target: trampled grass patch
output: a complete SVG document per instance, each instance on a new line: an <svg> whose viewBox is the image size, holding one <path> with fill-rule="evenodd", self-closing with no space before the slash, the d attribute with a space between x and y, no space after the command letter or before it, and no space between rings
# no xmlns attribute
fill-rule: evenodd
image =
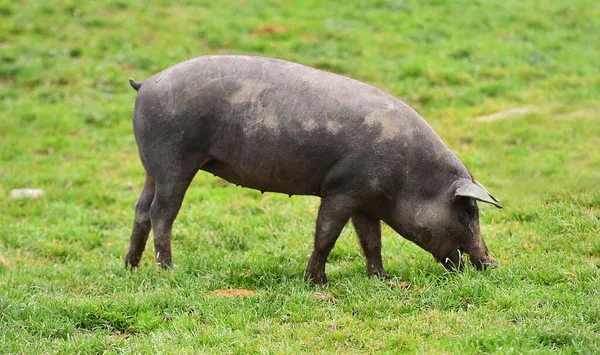
<svg viewBox="0 0 600 355"><path fill-rule="evenodd" d="M299 352L386 353L600 353L600 82L599 61L600 5L594 1L329 1L134 2L108 1L3 2L0 7L0 353L294 353ZM500 268L479 273L469 267L461 274L447 273L430 255L384 227L383 258L392 281L369 278L353 230L347 225L330 256L328 267L329 286L317 287L303 281L319 201L315 198L279 195L242 189L201 172L191 185L174 228L174 271L159 270L154 264L151 242L137 271L126 271L122 263L133 219L133 209L144 180L132 133L131 118L135 94L126 79L140 80L192 56L219 53L255 54L283 58L357 78L390 91L418 110L491 192L502 199L505 209L481 208L482 233ZM44 195L35 199L11 199L12 189L43 188ZM228 296L243 289L257 294Z"/></svg>

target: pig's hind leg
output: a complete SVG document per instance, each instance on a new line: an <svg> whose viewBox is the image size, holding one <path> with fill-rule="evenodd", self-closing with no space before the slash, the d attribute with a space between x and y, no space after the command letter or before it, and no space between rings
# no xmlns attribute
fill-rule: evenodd
<svg viewBox="0 0 600 355"><path fill-rule="evenodd" d="M129 246L125 259L125 266L128 267L134 268L138 267L144 249L151 229L151 224L149 211L155 194L155 178L146 172L146 177L143 189L136 205L135 210L135 215L133 227L131 234Z"/></svg>
<svg viewBox="0 0 600 355"><path fill-rule="evenodd" d="M156 264L164 268L172 268L171 247L172 227L182 204L185 194L190 184L201 165L194 161L180 161L178 165L162 166L159 172L155 173L156 183L156 191L150 209L150 218L153 231L155 249L156 253Z"/></svg>

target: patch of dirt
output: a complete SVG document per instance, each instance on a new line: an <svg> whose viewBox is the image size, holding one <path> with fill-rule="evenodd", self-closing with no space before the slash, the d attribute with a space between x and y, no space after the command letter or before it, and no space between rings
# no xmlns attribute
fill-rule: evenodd
<svg viewBox="0 0 600 355"><path fill-rule="evenodd" d="M108 336L109 340L114 341L128 341L130 337L130 334L117 331L116 331L114 332L113 332Z"/></svg>
<svg viewBox="0 0 600 355"><path fill-rule="evenodd" d="M253 33L258 34L279 34L287 32L287 28L283 26L279 25L263 25L253 30Z"/></svg>
<svg viewBox="0 0 600 355"><path fill-rule="evenodd" d="M222 290L217 290L211 291L208 293L217 296L239 297L256 296L260 295L260 293L251 290L243 289L226 289Z"/></svg>
<svg viewBox="0 0 600 355"><path fill-rule="evenodd" d="M475 117L476 122L489 122L501 120L513 119L520 118L531 113L542 112L538 109L529 107L524 107L520 108L514 108L498 112L483 116ZM600 112L600 108L596 107L592 107L575 111L558 114L553 114L556 119L565 120L588 117L596 115Z"/></svg>
<svg viewBox="0 0 600 355"><path fill-rule="evenodd" d="M390 281L389 280L388 285L390 288L397 288L408 289L412 288L412 287L408 282L404 281L397 282Z"/></svg>
<svg viewBox="0 0 600 355"><path fill-rule="evenodd" d="M7 89L13 85L14 83L14 77L10 76L5 76L7 77L0 78L0 88Z"/></svg>
<svg viewBox="0 0 600 355"><path fill-rule="evenodd" d="M327 301L331 303L335 303L336 301L336 299L334 297L321 292L314 292L313 295L316 299Z"/></svg>
<svg viewBox="0 0 600 355"><path fill-rule="evenodd" d="M490 122L499 120L503 120L513 118L516 116L523 116L530 113L537 112L537 109L524 107L522 108L514 108L498 112L488 115L476 117L475 120L479 122Z"/></svg>
<svg viewBox="0 0 600 355"><path fill-rule="evenodd" d="M592 116L600 112L600 108L591 108L589 109L584 109L572 112L561 114L556 116L557 119L566 120L585 117Z"/></svg>

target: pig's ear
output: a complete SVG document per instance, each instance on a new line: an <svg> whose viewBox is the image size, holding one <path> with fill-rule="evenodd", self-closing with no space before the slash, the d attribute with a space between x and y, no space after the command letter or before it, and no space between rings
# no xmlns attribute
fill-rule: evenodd
<svg viewBox="0 0 600 355"><path fill-rule="evenodd" d="M501 204L497 204L498 200L491 196L483 186L476 182L474 183L468 182L463 183L456 189L454 197L456 198L463 197L469 197L474 199L480 201L492 204L498 208L502 208Z"/></svg>
<svg viewBox="0 0 600 355"><path fill-rule="evenodd" d="M500 202L500 200L496 198L488 192L488 191L482 184L475 180L473 180L474 184L481 188L496 202Z"/></svg>

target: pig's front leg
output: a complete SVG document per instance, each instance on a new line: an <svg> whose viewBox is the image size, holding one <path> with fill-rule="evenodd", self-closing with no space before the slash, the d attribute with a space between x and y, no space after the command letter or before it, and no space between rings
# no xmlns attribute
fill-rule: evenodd
<svg viewBox="0 0 600 355"><path fill-rule="evenodd" d="M366 259L367 269L368 273L371 275L383 278L388 278L390 277L384 269L382 262L381 251L381 223L379 219L371 215L357 211L352 217L352 221L358 237L361 246Z"/></svg>
<svg viewBox="0 0 600 355"><path fill-rule="evenodd" d="M354 204L351 198L341 195L325 196L322 199L318 214L316 228L314 243L314 248L307 265L306 274L306 279L318 284L323 284L327 283L325 271L325 266L327 258L344 226L354 212Z"/></svg>

